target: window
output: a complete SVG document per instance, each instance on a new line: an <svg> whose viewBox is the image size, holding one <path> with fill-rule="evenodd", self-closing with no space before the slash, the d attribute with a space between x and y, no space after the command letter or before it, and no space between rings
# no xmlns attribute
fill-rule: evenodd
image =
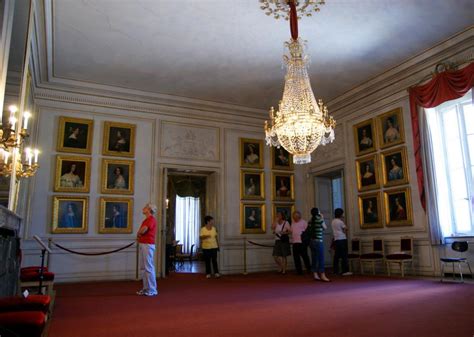
<svg viewBox="0 0 474 337"><path fill-rule="evenodd" d="M192 197L184 197L176 196L176 210L175 215L176 237L177 242L183 245L183 253L190 253L192 245L198 246L199 242L199 236L201 220L200 213L200 199Z"/></svg>
<svg viewBox="0 0 474 337"><path fill-rule="evenodd" d="M474 109L472 101L472 90L462 98L455 100L449 101L433 109L425 109L432 142L432 159L434 164L436 183L439 221L444 237L468 235L474 235Z"/></svg>

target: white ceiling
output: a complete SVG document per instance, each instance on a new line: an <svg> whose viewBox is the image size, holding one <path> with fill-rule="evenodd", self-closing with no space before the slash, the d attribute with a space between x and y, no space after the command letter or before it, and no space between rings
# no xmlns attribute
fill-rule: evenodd
<svg viewBox="0 0 474 337"><path fill-rule="evenodd" d="M168 94L266 109L271 105L276 105L282 94L284 73L281 60L284 41L289 39L288 22L267 17L260 9L257 0L53 0L53 75L57 77L164 94ZM320 13L311 18L304 18L300 23L300 36L309 41L309 50L312 60L310 74L315 95L327 100L337 97L348 90L474 24L474 0L327 0Z"/></svg>

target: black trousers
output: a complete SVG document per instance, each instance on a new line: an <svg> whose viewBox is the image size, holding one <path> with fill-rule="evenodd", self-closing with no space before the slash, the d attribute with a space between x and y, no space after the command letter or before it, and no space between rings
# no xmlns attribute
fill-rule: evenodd
<svg viewBox="0 0 474 337"><path fill-rule="evenodd" d="M205 262L206 273L207 275L211 274L211 260L212 262L212 268L214 272L215 273L219 273L218 269L217 258L217 253L218 249L216 248L212 248L214 249L202 249Z"/></svg>
<svg viewBox="0 0 474 337"><path fill-rule="evenodd" d="M341 264L342 272L340 273L345 273L349 271L348 264L348 243L347 239L343 239L345 240L336 240L334 241L335 247L335 251L333 265L333 271L335 274L339 274L339 260L341 259Z"/></svg>
<svg viewBox="0 0 474 337"><path fill-rule="evenodd" d="M305 245L301 243L293 243L293 255L295 267L298 274L302 274L303 272L301 263L301 259L303 260L306 270L310 271L311 270L311 266L309 258L307 251L308 251L308 247Z"/></svg>

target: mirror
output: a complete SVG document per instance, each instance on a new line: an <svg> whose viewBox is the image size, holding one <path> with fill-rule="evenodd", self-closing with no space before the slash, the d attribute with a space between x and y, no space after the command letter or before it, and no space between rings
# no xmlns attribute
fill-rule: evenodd
<svg viewBox="0 0 474 337"><path fill-rule="evenodd" d="M32 94L30 89L31 81L31 76L28 70L29 49L30 49L29 37L31 36L32 8L32 2L29 0L4 0L0 2L2 26L1 36L4 49L2 72L2 79L6 79L4 84L0 88L4 88L4 92L1 93L3 104L2 125L6 125L10 117L9 105L16 105L22 111L33 109L32 102ZM19 181L1 174L0 179L0 205L6 206L15 212L18 200Z"/></svg>

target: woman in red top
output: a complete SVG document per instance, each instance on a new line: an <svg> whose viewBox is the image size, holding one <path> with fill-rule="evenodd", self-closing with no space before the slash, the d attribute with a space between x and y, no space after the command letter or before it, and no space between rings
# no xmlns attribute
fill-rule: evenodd
<svg viewBox="0 0 474 337"><path fill-rule="evenodd" d="M137 239L139 244L140 256L140 262L144 269L142 276L143 282L143 289L137 292L138 295L150 296L154 296L158 295L154 263L155 241L156 231L157 229L156 220L154 216L157 212L157 207L154 205L149 203L144 206L142 212L146 218L142 223L137 234Z"/></svg>

